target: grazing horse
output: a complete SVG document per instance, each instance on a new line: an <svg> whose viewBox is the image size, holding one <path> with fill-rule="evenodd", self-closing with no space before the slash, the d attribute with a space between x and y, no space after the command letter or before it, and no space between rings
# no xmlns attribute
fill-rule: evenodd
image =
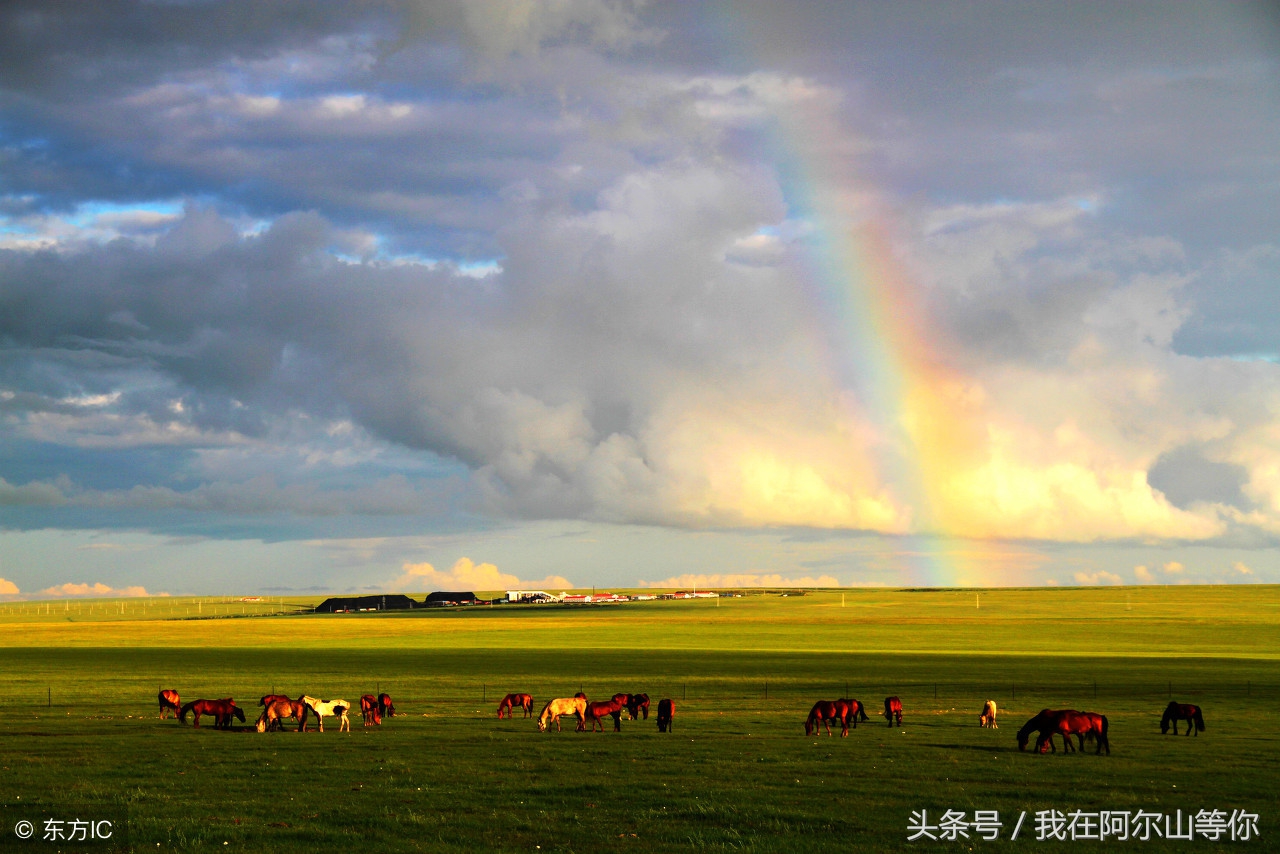
<svg viewBox="0 0 1280 854"><path fill-rule="evenodd" d="M323 717L328 716L335 716L339 718L340 731L350 731L350 726L348 714L351 704L344 700L322 701L316 698L305 695L298 701L305 704L318 719L319 723L319 731L323 733ZM305 722L300 731L306 731Z"/></svg>
<svg viewBox="0 0 1280 854"><path fill-rule="evenodd" d="M1178 734L1178 721L1185 720L1188 726L1185 735L1192 735L1193 729L1198 738L1198 733L1205 730L1205 725L1200 707L1189 704L1180 704L1172 700L1166 707L1161 723L1161 730L1163 734L1167 734L1172 723L1174 736Z"/></svg>
<svg viewBox="0 0 1280 854"><path fill-rule="evenodd" d="M1064 739L1064 753L1076 752L1070 736L1075 735L1079 741L1080 752L1083 752L1086 735L1098 743L1094 754L1099 754L1105 749L1109 756L1108 721L1104 715L1073 710L1056 710L1044 709L1025 724L1019 732L1017 737L1020 750L1025 750L1031 731L1037 731L1036 752L1043 753L1047 750L1054 750L1052 736L1059 733Z"/></svg>
<svg viewBox="0 0 1280 854"><path fill-rule="evenodd" d="M383 692L378 695L377 701L379 708L379 714L383 717L392 717L397 715L392 699L389 694Z"/></svg>
<svg viewBox="0 0 1280 854"><path fill-rule="evenodd" d="M267 706L279 700L292 700L287 695L269 694L264 696L259 700L259 705L265 708Z"/></svg>
<svg viewBox="0 0 1280 854"><path fill-rule="evenodd" d="M842 728L842 736L847 735L847 708L842 711L835 701L818 701L813 706L805 722L805 731L807 736L816 734L820 726L825 725L827 734L831 736L831 722L840 721Z"/></svg>
<svg viewBox="0 0 1280 854"><path fill-rule="evenodd" d="M657 727L661 733L672 731L673 718L675 713L675 705L672 699L661 699L658 704L657 709Z"/></svg>
<svg viewBox="0 0 1280 854"><path fill-rule="evenodd" d="M856 728L859 720L866 723L869 719L865 711L865 706L858 699L844 698L835 701L838 710L841 714L843 727L842 736L847 734L849 727Z"/></svg>
<svg viewBox="0 0 1280 854"><path fill-rule="evenodd" d="M159 714L159 718L162 720L166 718L167 713L177 718L180 706L180 697L177 691L170 689L163 689L158 692Z"/></svg>
<svg viewBox="0 0 1280 854"><path fill-rule="evenodd" d="M572 714L577 720L579 729L585 729L585 711L587 703L585 696L576 696L572 698L560 698L549 701L544 707L539 717L537 724L539 731L546 731L550 722L555 722L558 732L561 728L559 720L560 715Z"/></svg>
<svg viewBox="0 0 1280 854"><path fill-rule="evenodd" d="M902 714L902 706L900 700L896 695L885 699L884 704L884 715L887 719L890 727L895 726L895 717L897 726L901 726Z"/></svg>
<svg viewBox="0 0 1280 854"><path fill-rule="evenodd" d="M643 719L647 720L650 704L650 699L648 695L644 693L632 694L627 702L627 709L631 719L636 719L643 715Z"/></svg>
<svg viewBox="0 0 1280 854"><path fill-rule="evenodd" d="M584 720L590 720L593 733L598 725L602 732L604 728L601 719L610 715L613 719L615 732L620 732L621 711L625 708L628 695L620 694L615 696L608 701L587 703L584 710Z"/></svg>
<svg viewBox="0 0 1280 854"><path fill-rule="evenodd" d="M278 697L264 704L263 711L255 725L256 731L260 733L283 730L283 719L292 718L298 722L298 732L303 730L308 712L308 707L305 703L291 700L285 697Z"/></svg>
<svg viewBox="0 0 1280 854"><path fill-rule="evenodd" d="M361 710L363 721L363 725L367 726L371 723L375 725L381 725L382 718L377 699L371 694L364 694L360 700Z"/></svg>
<svg viewBox="0 0 1280 854"><path fill-rule="evenodd" d="M188 712L194 715L193 727L199 728L202 714L207 714L215 716L215 728L229 729L233 715L241 722L245 721L243 710L236 706L230 697L217 700L198 699L183 705L178 715L180 722L185 723Z"/></svg>
<svg viewBox="0 0 1280 854"><path fill-rule="evenodd" d="M513 715L513 709L517 707L522 708L526 719L532 716L534 701L532 695L525 693L508 693L498 705L497 715L500 720L505 716L510 720Z"/></svg>
<svg viewBox="0 0 1280 854"><path fill-rule="evenodd" d="M979 717L980 727L998 728L996 721L998 709L994 700L987 700L984 705Z"/></svg>

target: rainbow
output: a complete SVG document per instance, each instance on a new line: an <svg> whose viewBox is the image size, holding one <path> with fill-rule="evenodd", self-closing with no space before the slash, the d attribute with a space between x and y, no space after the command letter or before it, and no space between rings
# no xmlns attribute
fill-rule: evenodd
<svg viewBox="0 0 1280 854"><path fill-rule="evenodd" d="M956 403L970 385L948 368L933 345L938 341L921 305L918 286L894 252L890 217L875 202L875 193L865 191L846 158L834 153L848 150L828 112L820 106L783 115L782 153L790 179L786 190L792 218L805 220L813 229L809 246L809 274L804 285L832 380L855 398L858 416L874 426L877 439L872 452L878 478L904 513L906 532L896 553L899 573L911 584L931 586L990 583L975 550L955 541L959 520L949 519L942 493L950 474L976 438L965 434L973 428L957 418Z"/></svg>

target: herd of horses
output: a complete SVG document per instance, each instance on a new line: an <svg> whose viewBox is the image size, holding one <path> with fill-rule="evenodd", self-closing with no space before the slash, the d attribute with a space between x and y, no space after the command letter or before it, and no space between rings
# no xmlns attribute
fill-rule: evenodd
<svg viewBox="0 0 1280 854"><path fill-rule="evenodd" d="M1020 752L1027 749L1033 732L1036 736L1034 753L1056 752L1054 736L1061 736L1065 753L1084 752L1086 740L1096 743L1095 754L1110 753L1107 716L1069 709L1045 709L1028 720L1016 735ZM649 719L650 699L646 693L619 693L604 701L591 702L581 691L572 697L549 700L537 718L537 730L545 732L552 723L559 732L561 716L573 716L577 731L605 731L604 720L611 717L614 731L620 731L624 712L628 720ZM283 695L268 694L258 702L263 709L254 727L258 733L284 729L284 720L296 721L298 732L307 731L309 717L316 717L319 731L324 732L324 717L338 717L340 731L351 731L348 713L352 705L342 699L323 701L305 694L295 700ZM213 716L216 728L229 729L233 720L246 721L244 712L231 698L194 700L183 705L177 691L165 689L157 694L161 720L170 714L184 724L189 714L197 728L203 715ZM869 720L863 703L854 698L815 702L805 722L805 735L813 736L823 728L830 737L833 724L839 724L842 737L848 737L850 729ZM1186 736L1206 730L1201 707L1170 701L1161 720L1161 733L1178 735L1178 722L1186 721ZM364 726L381 724L383 718L397 714L390 695L363 694L360 703ZM511 718L518 707L526 719L533 716L534 700L529 693L509 693L503 697L497 708L498 719ZM657 728L662 733L671 732L675 709L675 701L665 698L657 703ZM901 726L903 708L898 696L885 697L883 714L890 727ZM994 700L987 700L979 715L979 727L997 728L998 708Z"/></svg>
<svg viewBox="0 0 1280 854"><path fill-rule="evenodd" d="M337 717L340 731L351 731L348 713L352 707L348 701L340 699L325 701L305 694L295 700L284 695L270 694L262 697L258 703L263 709L254 726L258 733L283 730L285 720L294 720L299 732L307 732L309 717L315 717L320 732L324 732L324 717ZM230 729L233 719L243 723L246 719L243 711L230 697L219 699L198 699L182 705L178 691L163 688L158 694L159 716L163 721L170 713L183 724L191 714L194 727L199 728L202 715L213 716L216 729ZM384 692L377 696L366 694L361 697L361 709L364 725L381 725L382 718L396 715L391 697Z"/></svg>
<svg viewBox="0 0 1280 854"><path fill-rule="evenodd" d="M571 716L576 720L576 731L587 731L589 723L591 731L604 731L603 719L611 717L614 731L621 731L621 722L624 712L629 720L648 719L651 701L647 693L617 693L607 701L590 702L584 693L578 692L573 697L552 699L545 704L537 720L538 731L546 732L552 722L561 731L560 717ZM532 696L526 693L513 693L505 696L499 704L497 713L499 719L512 717L513 708L522 708L525 718L531 717L534 704ZM658 701L656 721L659 732L671 732L675 710L674 700L664 698Z"/></svg>

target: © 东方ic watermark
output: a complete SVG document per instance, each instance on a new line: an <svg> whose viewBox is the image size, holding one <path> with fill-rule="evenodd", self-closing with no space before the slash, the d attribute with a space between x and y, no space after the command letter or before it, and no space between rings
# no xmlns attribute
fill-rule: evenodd
<svg viewBox="0 0 1280 854"><path fill-rule="evenodd" d="M1248 842L1259 837L1259 814L1238 810L1227 811L1202 809L1195 813L1176 810L1173 814L1145 811L1066 811L1047 809L1034 812L1029 823L1026 809L1020 812L1007 839L1033 838L1037 841L1109 841L1194 840ZM1006 826L997 810L975 810L971 820L968 812L949 809L932 819L926 809L913 811L908 821L908 841L933 840L939 841L998 840Z"/></svg>
<svg viewBox="0 0 1280 854"><path fill-rule="evenodd" d="M0 850L40 850L47 847L55 847L64 850L69 845L77 846L74 850L95 850L112 851L128 849L127 818L123 811L112 805L90 806L2 804L0 810Z"/></svg>

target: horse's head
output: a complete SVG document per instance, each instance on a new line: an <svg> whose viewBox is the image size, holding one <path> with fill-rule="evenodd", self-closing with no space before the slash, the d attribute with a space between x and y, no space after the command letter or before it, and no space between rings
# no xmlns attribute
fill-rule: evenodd
<svg viewBox="0 0 1280 854"><path fill-rule="evenodd" d="M243 710L239 707L232 705L231 710L232 714L241 722L245 722L246 719Z"/></svg>
<svg viewBox="0 0 1280 854"><path fill-rule="evenodd" d="M257 721L255 725L255 730L259 733L263 733L266 731L267 721L266 713L264 712Z"/></svg>
<svg viewBox="0 0 1280 854"><path fill-rule="evenodd" d="M536 724L539 732L545 732L547 727L546 721L543 719L539 719Z"/></svg>

